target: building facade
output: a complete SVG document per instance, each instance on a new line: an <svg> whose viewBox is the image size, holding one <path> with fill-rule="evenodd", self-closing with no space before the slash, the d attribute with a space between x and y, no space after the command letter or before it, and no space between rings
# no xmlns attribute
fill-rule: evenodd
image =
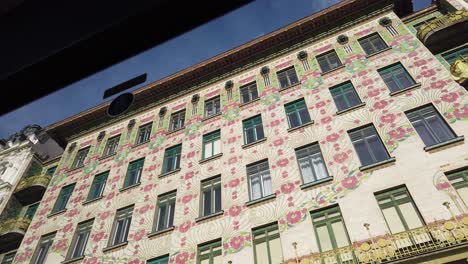
<svg viewBox="0 0 468 264"><path fill-rule="evenodd" d="M467 215L468 149L463 137L468 130L468 93L453 77L449 69L419 39L413 18L399 19L409 1L379 1L351 0L345 1L187 70L136 91L134 107L118 117L104 117L105 104L48 127L48 131L67 145L54 176L15 258L15 263L268 263L368 263L398 261L442 263L467 259L468 219ZM449 12L467 12L468 5L462 0L445 0L438 7L449 6ZM174 88L197 77L210 79L188 89ZM233 57L248 54L251 62L238 66ZM225 67L237 68L215 77L209 74Z"/></svg>

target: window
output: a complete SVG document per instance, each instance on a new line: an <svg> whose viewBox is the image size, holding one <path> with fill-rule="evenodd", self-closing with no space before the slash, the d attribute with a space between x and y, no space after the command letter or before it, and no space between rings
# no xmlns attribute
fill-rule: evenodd
<svg viewBox="0 0 468 264"><path fill-rule="evenodd" d="M363 166L369 165L389 159L389 155L373 125L370 125L348 132L354 147Z"/></svg>
<svg viewBox="0 0 468 264"><path fill-rule="evenodd" d="M335 51L333 50L332 50L324 54L317 56L317 60L323 73L330 71L339 67L342 65Z"/></svg>
<svg viewBox="0 0 468 264"><path fill-rule="evenodd" d="M24 215L25 218L31 220L32 220L39 206L39 202L32 204L28 206L26 211Z"/></svg>
<svg viewBox="0 0 468 264"><path fill-rule="evenodd" d="M456 190L459 196L467 208L468 206L468 169L464 169L464 170L448 174L447 177L451 183L452 185Z"/></svg>
<svg viewBox="0 0 468 264"><path fill-rule="evenodd" d="M378 33L375 33L368 36L359 40L359 42L361 46L364 50L367 55L371 55L387 48L388 48L387 44L381 38Z"/></svg>
<svg viewBox="0 0 468 264"><path fill-rule="evenodd" d="M52 166L54 167L49 167L46 171L46 175L50 176L54 176L53 175L55 172L57 168L57 166Z"/></svg>
<svg viewBox="0 0 468 264"><path fill-rule="evenodd" d="M256 82L253 82L251 83L240 87L241 101L242 104L245 104L258 98L258 92Z"/></svg>
<svg viewBox="0 0 468 264"><path fill-rule="evenodd" d="M102 197L103 193L106 183L109 173L109 171L96 175L94 178L90 189L90 190L88 194L87 201L91 201L99 198Z"/></svg>
<svg viewBox="0 0 468 264"><path fill-rule="evenodd" d="M140 183L141 175L142 175L145 158L143 158L130 162L127 171L126 177L125 179L123 188L135 185L136 184Z"/></svg>
<svg viewBox="0 0 468 264"><path fill-rule="evenodd" d="M120 138L120 135L118 135L108 139L104 150L103 157L111 156L112 155L116 153ZM140 140L140 132L139 135L139 139L137 140ZM148 135L148 139L146 140L149 140L149 132ZM143 140L142 142L144 142ZM141 143L140 141L139 143Z"/></svg>
<svg viewBox="0 0 468 264"><path fill-rule="evenodd" d="M338 206L333 206L333 207L311 213L312 220L320 252L324 252L344 247L350 245L350 241L340 210ZM350 260L346 258L353 258L350 256L346 256L340 255L341 261Z"/></svg>
<svg viewBox="0 0 468 264"><path fill-rule="evenodd" d="M259 115L248 119L247 119L243 121L244 141L245 144L249 144L262 139L264 138L264 134L262 122L261 115Z"/></svg>
<svg viewBox="0 0 468 264"><path fill-rule="evenodd" d="M170 120L170 124L169 131L174 131L180 129L181 129L184 127L185 117L185 109L183 110L172 114Z"/></svg>
<svg viewBox="0 0 468 264"><path fill-rule="evenodd" d="M152 127L152 123L148 123L139 127L138 132L137 140L135 144L142 144L148 141L149 141Z"/></svg>
<svg viewBox="0 0 468 264"><path fill-rule="evenodd" d="M70 197L71 196L75 186L75 182L74 184L71 184L62 188L60 192L56 202L51 213L54 213L59 212L63 210L65 210L67 204Z"/></svg>
<svg viewBox="0 0 468 264"><path fill-rule="evenodd" d="M132 218L133 208L134 210L133 205L132 206L125 208L117 210L112 229L110 237L109 246L113 246L121 244L126 242L129 231Z"/></svg>
<svg viewBox="0 0 468 264"><path fill-rule="evenodd" d="M70 260L82 257L84 256L85 249L87 244L92 227L94 220L90 220L85 222L78 224L77 229L72 240L67 256L66 260Z"/></svg>
<svg viewBox="0 0 468 264"><path fill-rule="evenodd" d="M218 96L216 97L205 101L205 118L208 117L210 117L220 113L220 97Z"/></svg>
<svg viewBox="0 0 468 264"><path fill-rule="evenodd" d="M89 147L82 149L78 151L74 160L71 168L74 169L84 166L84 162L90 149L90 147Z"/></svg>
<svg viewBox="0 0 468 264"><path fill-rule="evenodd" d="M270 263L270 264L283 262L283 257L280 236L277 223L265 227L254 229L252 230L254 251L255 264L259 264Z"/></svg>
<svg viewBox="0 0 468 264"><path fill-rule="evenodd" d="M272 185L268 161L264 161L259 163L250 165L247 166L247 174L249 179L250 191L250 200L254 200L271 195L272 193Z"/></svg>
<svg viewBox="0 0 468 264"><path fill-rule="evenodd" d="M423 226L423 222L417 209L413 202L413 201L405 186L400 188L378 194L375 195L386 222L390 230L393 234L409 230Z"/></svg>
<svg viewBox="0 0 468 264"><path fill-rule="evenodd" d="M362 103L352 83L350 82L346 82L344 83L334 87L330 88L330 92L332 96L338 110L338 111L342 111L353 107L358 105Z"/></svg>
<svg viewBox="0 0 468 264"><path fill-rule="evenodd" d="M221 148L220 150L221 145L220 134L220 130L218 130L211 133L207 134L203 136L203 154L202 159L206 159L221 153Z"/></svg>
<svg viewBox="0 0 468 264"><path fill-rule="evenodd" d="M182 146L181 144L180 144L173 147L166 149L164 157L163 170L163 174L168 173L172 171L178 170L180 167L181 150Z"/></svg>
<svg viewBox="0 0 468 264"><path fill-rule="evenodd" d="M44 264L49 250L53 242L56 233L52 233L47 235L41 236L34 254L32 258L31 264Z"/></svg>
<svg viewBox="0 0 468 264"><path fill-rule="evenodd" d="M396 92L415 85L415 82L405 69L401 63L397 63L388 67L378 70L379 73L383 79L387 86L391 92Z"/></svg>
<svg viewBox="0 0 468 264"><path fill-rule="evenodd" d="M330 178L318 143L314 144L300 148L295 151L299 165L302 177L303 183L305 184L314 182L329 178Z"/></svg>
<svg viewBox="0 0 468 264"><path fill-rule="evenodd" d="M300 126L308 123L312 121L311 120L305 101L302 99L285 105L285 109L287 117L289 128L292 128Z"/></svg>
<svg viewBox="0 0 468 264"><path fill-rule="evenodd" d="M198 246L197 253L197 264L221 264L222 262L222 244L221 240L216 240L218 241L211 242L207 244L201 245Z"/></svg>
<svg viewBox="0 0 468 264"><path fill-rule="evenodd" d="M8 253L3 256L1 264L12 264L15 256L16 255L16 251L14 252Z"/></svg>
<svg viewBox="0 0 468 264"><path fill-rule="evenodd" d="M465 56L468 56L468 45L463 47L462 47L446 53L442 54L442 56L449 64L453 64L456 60L461 59Z"/></svg>
<svg viewBox="0 0 468 264"><path fill-rule="evenodd" d="M221 211L221 177L219 176L215 178L207 180L202 182L201 187L202 198L201 203L201 216L207 216Z"/></svg>
<svg viewBox="0 0 468 264"><path fill-rule="evenodd" d="M173 226L174 215L176 198L176 192L172 192L167 194L159 196L158 198L158 202L157 206L158 208L156 216L155 227L155 231L159 231L167 229Z"/></svg>
<svg viewBox="0 0 468 264"><path fill-rule="evenodd" d="M277 73L278 79L280 83L282 89L283 89L296 84L299 82L294 66L285 69L278 72Z"/></svg>
<svg viewBox="0 0 468 264"><path fill-rule="evenodd" d="M160 257L150 260L147 261L147 264L168 264L169 262L169 256L162 256L164 257Z"/></svg>
<svg viewBox="0 0 468 264"><path fill-rule="evenodd" d="M406 112L407 117L410 121L421 138L426 146L430 146L444 142L455 138L456 137L454 133L450 128L432 105L429 105L422 108L417 109Z"/></svg>

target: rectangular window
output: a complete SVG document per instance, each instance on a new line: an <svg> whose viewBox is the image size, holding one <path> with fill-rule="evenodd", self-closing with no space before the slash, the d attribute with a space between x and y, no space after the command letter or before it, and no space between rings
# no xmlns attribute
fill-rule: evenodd
<svg viewBox="0 0 468 264"><path fill-rule="evenodd" d="M131 186L139 183L141 179L141 175L142 175L145 158L143 158L130 162L127 171L126 177L125 179L123 188Z"/></svg>
<svg viewBox="0 0 468 264"><path fill-rule="evenodd" d="M16 255L16 251L14 252L8 253L3 256L1 264L12 264L15 256Z"/></svg>
<svg viewBox="0 0 468 264"><path fill-rule="evenodd" d="M338 111L342 111L358 105L362 103L352 83L348 81L344 83L331 88L330 87L330 92L332 96L338 110Z"/></svg>
<svg viewBox="0 0 468 264"><path fill-rule="evenodd" d="M280 235L277 223L264 227L258 228L252 230L254 251L255 264L274 263L283 263L282 245L281 247Z"/></svg>
<svg viewBox="0 0 468 264"><path fill-rule="evenodd" d="M464 169L464 170L448 174L447 177L448 179L452 185L456 190L461 200L468 209L468 169Z"/></svg>
<svg viewBox="0 0 468 264"><path fill-rule="evenodd" d="M158 199L157 207L158 207L156 216L155 227L155 231L159 231L167 229L173 226L174 215L175 209L176 196L176 192L172 192L167 194L159 196Z"/></svg>
<svg viewBox="0 0 468 264"><path fill-rule="evenodd" d="M297 161L298 161L304 185L305 184L320 181L324 179L330 178L329 174L318 143L316 143L311 145L297 149L296 150Z"/></svg>
<svg viewBox="0 0 468 264"><path fill-rule="evenodd" d="M174 171L180 168L181 151L182 145L180 144L167 149L166 150L164 156L163 170L163 174L166 173L170 173L168 172Z"/></svg>
<svg viewBox="0 0 468 264"><path fill-rule="evenodd" d="M86 147L86 148L79 150L76 155L71 168L74 169L79 168L84 166L84 162L90 149L90 147Z"/></svg>
<svg viewBox="0 0 468 264"><path fill-rule="evenodd" d="M57 166L52 166L54 167L49 167L46 171L46 175L50 176L54 176L53 175L55 172L57 168Z"/></svg>
<svg viewBox="0 0 468 264"><path fill-rule="evenodd" d="M39 206L39 202L32 204L28 206L26 211L24 215L25 218L32 220Z"/></svg>
<svg viewBox="0 0 468 264"><path fill-rule="evenodd" d="M361 46L367 55L371 55L387 48L388 48L387 44L385 43L378 33L375 33L358 40Z"/></svg>
<svg viewBox="0 0 468 264"><path fill-rule="evenodd" d="M394 234L424 226L423 225L423 221L410 195L405 187L401 187L390 191L385 191L375 195L380 208L388 226L392 234Z"/></svg>
<svg viewBox="0 0 468 264"><path fill-rule="evenodd" d="M338 206L333 206L333 207L311 213L314 228L320 252L324 252L348 246L350 245L350 241L340 210ZM348 258L353 258L349 256L339 256L343 262Z"/></svg>
<svg viewBox="0 0 468 264"><path fill-rule="evenodd" d="M410 121L417 132L427 147L444 142L455 138L456 136L454 132L450 128L434 107L431 105L429 105L415 110L407 111L406 113L407 117Z"/></svg>
<svg viewBox="0 0 468 264"><path fill-rule="evenodd" d="M258 163L247 166L247 174L249 179L250 191L250 200L254 200L271 195L272 193L272 185L268 161L265 161Z"/></svg>
<svg viewBox="0 0 468 264"><path fill-rule="evenodd" d="M241 103L242 104L244 104L254 100L258 98L258 92L256 82L254 82L240 87Z"/></svg>
<svg viewBox="0 0 468 264"><path fill-rule="evenodd" d="M73 192L75 185L75 183L74 183L72 184L71 184L62 188L60 192L56 202L51 213L54 213L59 212L65 209L69 199Z"/></svg>
<svg viewBox="0 0 468 264"><path fill-rule="evenodd" d="M244 144L249 144L262 139L264 138L264 134L261 115L260 115L244 120L243 119Z"/></svg>
<svg viewBox="0 0 468 264"><path fill-rule="evenodd" d="M71 243L69 249L66 260L70 260L78 258L83 257L90 234L94 220L93 218L93 220L89 220L85 222L78 224L77 228Z"/></svg>
<svg viewBox="0 0 468 264"><path fill-rule="evenodd" d="M109 246L113 246L121 244L127 241L127 237L129 232L134 207L132 204L132 206L125 208L117 210L112 229L109 242Z"/></svg>
<svg viewBox="0 0 468 264"><path fill-rule="evenodd" d="M341 66L342 64L337 55L335 51L336 50L332 50L328 52L320 55L316 57L322 71L324 73L328 72Z"/></svg>
<svg viewBox="0 0 468 264"><path fill-rule="evenodd" d="M378 72L391 92L396 92L412 86L416 84L413 79L406 70L401 63L397 63L390 66L378 70Z"/></svg>
<svg viewBox="0 0 468 264"><path fill-rule="evenodd" d="M116 153L120 138L120 135L118 135L108 139L104 150L103 157L111 156L112 155ZM139 134L140 136L140 133ZM149 138L148 139L149 141Z"/></svg>
<svg viewBox="0 0 468 264"><path fill-rule="evenodd" d="M285 109L288 122L289 128L292 128L300 126L307 123L311 122L311 119L304 99L302 99L285 105Z"/></svg>
<svg viewBox="0 0 468 264"><path fill-rule="evenodd" d="M223 250L222 249L222 243L220 238L219 240L198 246L197 253L197 264L221 264L223 259L222 254Z"/></svg>
<svg viewBox="0 0 468 264"><path fill-rule="evenodd" d="M185 108L184 110L174 113L171 115L170 122L169 131L171 132L183 128L185 123Z"/></svg>
<svg viewBox="0 0 468 264"><path fill-rule="evenodd" d="M39 241L34 254L32 258L31 264L42 264L46 263L46 257L55 237L56 233L55 232L52 234L50 234L42 236L41 237Z"/></svg>
<svg viewBox="0 0 468 264"><path fill-rule="evenodd" d="M147 261L147 264L168 264L169 262L169 256L164 256L160 257L150 260Z"/></svg>
<svg viewBox="0 0 468 264"><path fill-rule="evenodd" d="M213 179L206 180L201 183L201 191L202 195L201 206L201 216L207 216L221 211L221 178L220 176Z"/></svg>
<svg viewBox="0 0 468 264"><path fill-rule="evenodd" d="M146 124L139 127L137 137L136 145L141 144L142 144L149 141L151 133L152 126L152 122L147 124Z"/></svg>
<svg viewBox="0 0 468 264"><path fill-rule="evenodd" d="M363 166L369 165L389 159L390 157L377 132L373 125L369 125L364 127L348 132L354 147Z"/></svg>
<svg viewBox="0 0 468 264"><path fill-rule="evenodd" d="M205 118L213 116L220 113L220 97L218 96L216 97L205 101Z"/></svg>
<svg viewBox="0 0 468 264"><path fill-rule="evenodd" d="M277 76L281 86L281 89L283 89L296 84L299 83L299 82L294 66L285 69L278 72L277 71Z"/></svg>
<svg viewBox="0 0 468 264"><path fill-rule="evenodd" d="M221 153L221 149L220 130L218 130L211 133L207 134L203 136L203 159L206 159Z"/></svg>
<svg viewBox="0 0 468 264"><path fill-rule="evenodd" d="M442 54L442 56L449 64L453 64L456 60L463 59L463 58L468 56L468 45L465 46L446 53Z"/></svg>
<svg viewBox="0 0 468 264"><path fill-rule="evenodd" d="M99 198L102 197L103 193L106 183L109 173L109 171L98 174L94 177L90 190L88 194L87 201L91 201Z"/></svg>

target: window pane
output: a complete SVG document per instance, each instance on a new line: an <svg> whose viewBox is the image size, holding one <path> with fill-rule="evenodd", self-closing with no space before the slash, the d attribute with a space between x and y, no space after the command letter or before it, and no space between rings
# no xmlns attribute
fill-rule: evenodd
<svg viewBox="0 0 468 264"><path fill-rule="evenodd" d="M423 225L412 203L411 202L399 205L399 208L402 214L409 229L412 229L420 227Z"/></svg>
<svg viewBox="0 0 468 264"><path fill-rule="evenodd" d="M255 141L256 141L254 128L250 128L245 131L246 140L246 144L251 143Z"/></svg>
<svg viewBox="0 0 468 264"><path fill-rule="evenodd" d="M337 243L337 247L339 248L350 245L349 244L349 242L344 225L343 224L340 220L339 222L332 223L332 228L336 243Z"/></svg>
<svg viewBox="0 0 468 264"><path fill-rule="evenodd" d="M307 183L312 182L316 180L313 173L312 169L313 169L309 160L309 159L304 158L304 159L299 160L299 162L301 170L304 183Z"/></svg>
<svg viewBox="0 0 468 264"><path fill-rule="evenodd" d="M211 191L210 189L203 191L203 215L206 216L211 214L211 203L212 205L211 196Z"/></svg>
<svg viewBox="0 0 468 264"><path fill-rule="evenodd" d="M467 206L468 208L468 186L459 188L456 189L460 197L464 203L466 207Z"/></svg>
<svg viewBox="0 0 468 264"><path fill-rule="evenodd" d="M207 158L212 156L213 155L212 151L213 145L212 147L212 142L208 142L206 143L205 144L205 156L203 157Z"/></svg>
<svg viewBox="0 0 468 264"><path fill-rule="evenodd" d="M317 155L314 157L312 157L313 167L316 174L317 180L323 179L329 177L325 164L321 156L322 155Z"/></svg>
<svg viewBox="0 0 468 264"><path fill-rule="evenodd" d="M271 259L271 263L282 263L283 259L280 238L275 238L277 239L270 240L269 243Z"/></svg>
<svg viewBox="0 0 468 264"><path fill-rule="evenodd" d="M269 261L267 247L266 241L262 243L256 244L255 249L257 263L270 263Z"/></svg>
<svg viewBox="0 0 468 264"><path fill-rule="evenodd" d="M382 209L383 214L386 220L391 232L393 234L405 231L404 225L403 224L395 208L393 207L389 207L391 208Z"/></svg>
<svg viewBox="0 0 468 264"><path fill-rule="evenodd" d="M264 126L260 125L256 127L257 140L263 139L264 138L264 134L263 127Z"/></svg>
<svg viewBox="0 0 468 264"><path fill-rule="evenodd" d="M376 160L373 162L377 162L385 160L389 158L389 155L388 155L386 150L382 143L378 137L379 136L373 136L368 138L368 141L373 154Z"/></svg>
<svg viewBox="0 0 468 264"><path fill-rule="evenodd" d="M264 195L264 196L268 196L268 195L272 194L272 185L271 178L268 174L268 176L264 176L263 179Z"/></svg>
<svg viewBox="0 0 468 264"><path fill-rule="evenodd" d="M217 212L221 211L221 186L219 185L214 189L215 195L215 212Z"/></svg>
<svg viewBox="0 0 468 264"><path fill-rule="evenodd" d="M251 184L252 200L254 200L262 197L262 191L261 187L260 178L258 177L256 177L251 179Z"/></svg>
<svg viewBox="0 0 468 264"><path fill-rule="evenodd" d="M333 248L331 240L330 235L328 232L327 226L319 226L321 227L317 227L316 230L318 238L320 244L320 248L321 252L326 252L324 251L332 250Z"/></svg>
<svg viewBox="0 0 468 264"><path fill-rule="evenodd" d="M430 146L436 144L437 142L435 138L434 138L426 127L423 122L419 121L415 121L414 123L413 121L413 127L414 125L415 129L425 144L426 146Z"/></svg>
<svg viewBox="0 0 468 264"><path fill-rule="evenodd" d="M166 224L165 222L167 217L166 216L167 205L165 204L161 205L160 204L158 219L158 230L162 230L166 228Z"/></svg>
<svg viewBox="0 0 468 264"><path fill-rule="evenodd" d="M299 118L299 117L296 112L292 112L287 115L289 122L290 129L291 128L293 128L298 126L301 125Z"/></svg>
<svg viewBox="0 0 468 264"><path fill-rule="evenodd" d="M439 142L444 142L454 138L454 137L453 133L449 130L447 126L441 118L438 116L439 115L428 118L428 122L432 129L434 131L437 136L439 140Z"/></svg>
<svg viewBox="0 0 468 264"><path fill-rule="evenodd" d="M368 165L374 163L374 162L368 148L363 140L357 142L353 142L355 148L359 158L363 166Z"/></svg>
<svg viewBox="0 0 468 264"><path fill-rule="evenodd" d="M213 153L211 154L215 155L221 153L220 147L221 143L221 140L217 139L219 140L215 140L212 144L213 144Z"/></svg>
<svg viewBox="0 0 468 264"><path fill-rule="evenodd" d="M302 108L304 109L299 110L299 115L301 119L301 124L305 124L311 121L309 113L307 110L307 108Z"/></svg>

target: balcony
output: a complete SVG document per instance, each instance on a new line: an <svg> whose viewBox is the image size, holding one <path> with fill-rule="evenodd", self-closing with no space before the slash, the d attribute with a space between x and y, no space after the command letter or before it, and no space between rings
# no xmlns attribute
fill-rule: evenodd
<svg viewBox="0 0 468 264"><path fill-rule="evenodd" d="M417 33L417 37L435 54L442 52L467 42L468 40L468 34L466 34L466 29L468 26L468 11L464 9L452 12L427 22L419 27ZM445 41L449 39L451 41Z"/></svg>
<svg viewBox="0 0 468 264"><path fill-rule="evenodd" d="M15 218L10 218L0 223L0 254L18 248L26 232L31 221L29 218L23 217L13 217Z"/></svg>
<svg viewBox="0 0 468 264"><path fill-rule="evenodd" d="M48 175L37 175L22 179L17 186L14 194L19 201L23 204L30 204L39 201L42 197L52 177Z"/></svg>

